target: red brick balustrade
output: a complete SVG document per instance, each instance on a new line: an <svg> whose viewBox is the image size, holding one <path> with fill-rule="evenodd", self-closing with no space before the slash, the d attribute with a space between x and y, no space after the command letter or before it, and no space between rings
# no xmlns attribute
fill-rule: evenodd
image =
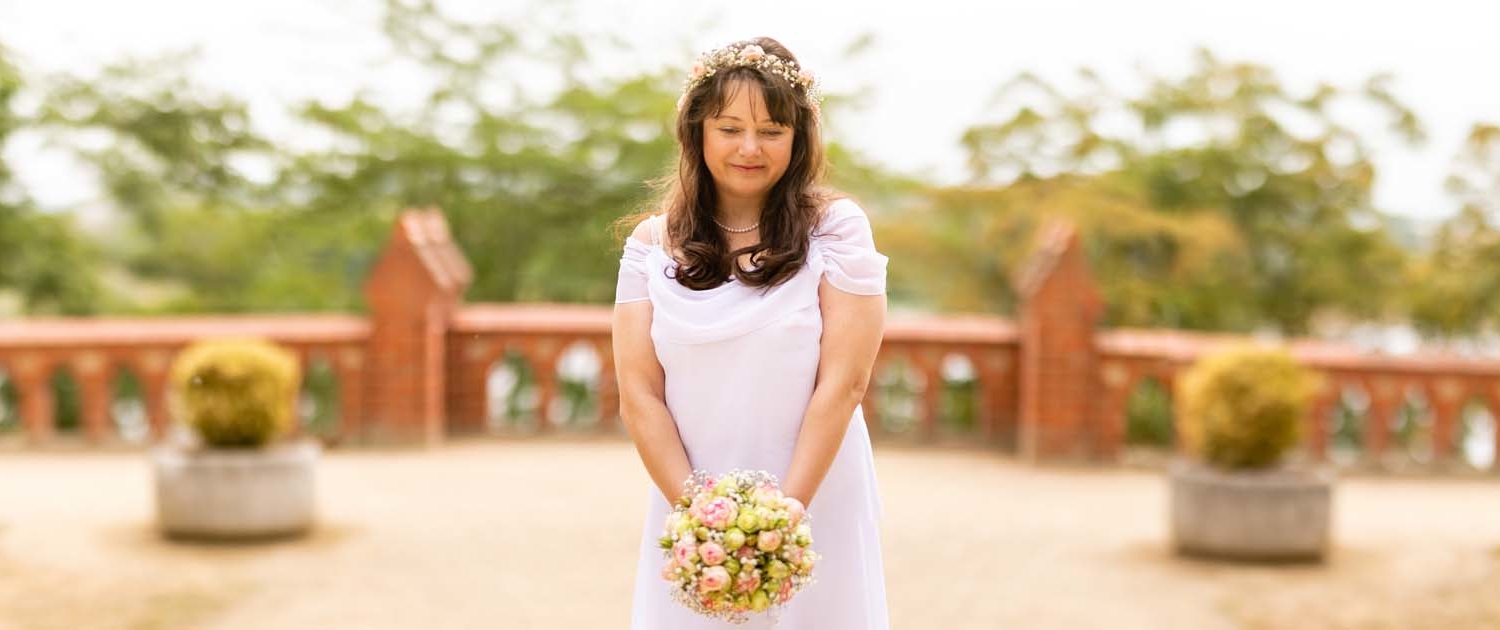
<svg viewBox="0 0 1500 630"><path fill-rule="evenodd" d="M403 213L364 288L370 314L222 316L139 319L25 319L0 322L0 370L17 393L19 430L31 444L54 440L56 408L51 381L58 370L68 370L78 384L82 439L95 444L116 441L110 406L114 379L127 368L139 379L152 438L160 438L168 425L166 371L174 354L194 339L227 336L263 336L296 351L306 365L325 362L337 378L339 418L328 436L347 444L435 444L450 435L551 433L562 427L557 403L565 386L562 363L570 350L593 356L587 385L593 405L585 423L566 429L592 434L621 434L609 335L610 306L547 304L463 304L462 296L474 273L453 242L440 212L429 210ZM1022 302L1016 322L988 315L890 316L863 411L877 441L958 442L991 446L1034 460L1118 458L1125 440L1127 403L1138 385L1152 378L1171 392L1178 374L1203 353L1244 338L1169 330L1100 330L1103 306L1072 226L1058 222L1041 230L1036 251L1014 278ZM1307 449L1316 457L1328 453L1332 413L1349 391L1367 397L1359 447L1367 460L1377 463L1392 452L1392 426L1408 396L1426 400L1431 412L1431 458L1442 462L1454 457L1465 405L1479 405L1500 420L1500 360L1481 361L1434 355L1378 356L1345 346L1299 339L1288 344L1299 360L1328 377L1308 422ZM524 363L529 379L528 416L517 430L497 430L499 392L490 390L507 361ZM967 427L949 426L962 409L972 410ZM954 391L973 399L955 408Z"/></svg>
<svg viewBox="0 0 1500 630"><path fill-rule="evenodd" d="M61 369L70 372L79 385L82 432L87 441L101 443L115 438L109 413L114 381L128 369L141 384L146 414L153 437L162 437L169 423L166 390L171 357L196 338L257 337L272 340L298 353L305 369L315 361L326 361L342 383L363 381L365 343L369 336L369 324L362 318L343 315L258 315L178 318L34 319L0 322L0 369L10 376L19 394L20 425L32 442L46 442L54 437L54 406L51 378ZM343 427L356 428L361 417L361 398L356 390L343 391L340 400Z"/></svg>

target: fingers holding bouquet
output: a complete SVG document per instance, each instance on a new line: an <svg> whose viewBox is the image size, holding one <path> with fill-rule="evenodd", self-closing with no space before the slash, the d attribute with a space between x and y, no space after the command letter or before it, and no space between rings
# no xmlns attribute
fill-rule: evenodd
<svg viewBox="0 0 1500 630"><path fill-rule="evenodd" d="M673 597L688 608L706 616L722 618L733 623L743 623L751 612L762 612L786 604L792 597L813 582L813 570L819 557L812 549L811 516L799 500L782 494L775 477L763 471L735 470L717 477L697 469L684 483L684 492L666 519L664 535L658 541L664 552L663 578L671 584Z"/></svg>

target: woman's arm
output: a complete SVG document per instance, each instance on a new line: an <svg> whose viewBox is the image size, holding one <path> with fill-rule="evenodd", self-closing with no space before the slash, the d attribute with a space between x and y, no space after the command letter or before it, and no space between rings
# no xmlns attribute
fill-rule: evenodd
<svg viewBox="0 0 1500 630"><path fill-rule="evenodd" d="M620 400L620 415L650 476L670 504L675 503L682 491L682 483L693 471L675 424L665 403L665 374L656 356L650 336L652 305L648 299L615 305L612 318L612 347ZM638 239L649 239L643 223L635 232Z"/></svg>
<svg viewBox="0 0 1500 630"><path fill-rule="evenodd" d="M805 414L789 470L783 482L782 491L809 506L838 452L855 409L864 398L874 361L882 339L886 306L886 295L858 295L834 288L825 277L818 288L824 325L820 345L820 357L814 390Z"/></svg>

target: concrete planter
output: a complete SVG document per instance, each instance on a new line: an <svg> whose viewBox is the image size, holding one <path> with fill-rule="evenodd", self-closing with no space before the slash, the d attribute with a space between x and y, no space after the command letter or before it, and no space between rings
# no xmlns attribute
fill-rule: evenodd
<svg viewBox="0 0 1500 630"><path fill-rule="evenodd" d="M211 449L168 445L151 450L151 459L154 471L158 526L167 536L187 538L243 539L285 536L305 532L313 525L315 513L314 469L321 449L317 442L305 441L257 449Z"/></svg>
<svg viewBox="0 0 1500 630"><path fill-rule="evenodd" d="M1225 471L1180 458L1169 465L1171 532L1173 547L1182 554L1253 560L1322 560L1329 550L1333 473L1327 468L1294 469L1278 468L1262 471Z"/></svg>

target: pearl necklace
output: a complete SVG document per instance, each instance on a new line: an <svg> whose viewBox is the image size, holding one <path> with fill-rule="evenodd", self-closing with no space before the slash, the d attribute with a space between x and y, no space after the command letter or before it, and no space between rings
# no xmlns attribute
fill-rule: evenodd
<svg viewBox="0 0 1500 630"><path fill-rule="evenodd" d="M712 221L719 227L727 231L735 233L745 233L756 229L759 225L759 221L745 228L732 228L718 222L716 218Z"/></svg>

